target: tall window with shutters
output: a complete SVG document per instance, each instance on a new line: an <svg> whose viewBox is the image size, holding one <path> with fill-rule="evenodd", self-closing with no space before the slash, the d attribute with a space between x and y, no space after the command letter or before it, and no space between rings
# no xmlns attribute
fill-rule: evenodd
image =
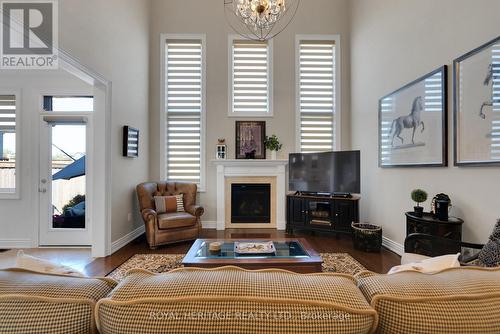
<svg viewBox="0 0 500 334"><path fill-rule="evenodd" d="M500 160L500 44L495 44L492 49L492 97L491 102L492 106L491 129L491 160Z"/></svg>
<svg viewBox="0 0 500 334"><path fill-rule="evenodd" d="M17 151L18 147L16 138L17 126L17 119L16 115L17 107L17 96L14 94L0 94L0 197L7 197L13 195L15 195L19 180L17 171L18 169L18 160L19 155Z"/></svg>
<svg viewBox="0 0 500 334"><path fill-rule="evenodd" d="M296 45L296 93L297 109L296 126L297 149L302 153L313 152L330 151L339 149L338 115L340 114L338 108L338 76L337 69L338 39L334 36L297 36Z"/></svg>
<svg viewBox="0 0 500 334"><path fill-rule="evenodd" d="M272 40L263 42L246 40L242 40L240 36L229 36L229 76L230 74L229 83L229 116L251 117L269 117L273 116L272 102L273 95L272 86Z"/></svg>
<svg viewBox="0 0 500 334"><path fill-rule="evenodd" d="M204 124L205 102L205 47L204 38L198 39L166 39L165 50L165 162L165 176L170 181L180 181L197 183L201 191L204 187Z"/></svg>

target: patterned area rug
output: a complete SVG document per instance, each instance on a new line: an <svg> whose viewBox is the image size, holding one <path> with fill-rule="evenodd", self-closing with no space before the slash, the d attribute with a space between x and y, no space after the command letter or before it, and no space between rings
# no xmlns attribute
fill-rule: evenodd
<svg viewBox="0 0 500 334"><path fill-rule="evenodd" d="M106 276L119 281L124 278L128 270L138 268L148 270L157 273L162 273L177 268L182 267L182 260L185 255L181 254L172 255L168 254L136 254L109 274ZM321 253L324 262L323 265L323 272L329 272L344 273L353 275L361 271L366 270L367 269L351 256L346 253Z"/></svg>

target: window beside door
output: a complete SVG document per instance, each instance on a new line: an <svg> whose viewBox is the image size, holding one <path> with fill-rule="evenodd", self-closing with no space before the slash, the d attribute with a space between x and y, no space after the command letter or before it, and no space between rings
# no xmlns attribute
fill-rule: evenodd
<svg viewBox="0 0 500 334"><path fill-rule="evenodd" d="M4 95L0 95L0 198L18 198L17 190L19 181L18 164L18 148L19 146L17 141L18 123L17 115L18 107L18 96L15 94L6 94Z"/></svg>

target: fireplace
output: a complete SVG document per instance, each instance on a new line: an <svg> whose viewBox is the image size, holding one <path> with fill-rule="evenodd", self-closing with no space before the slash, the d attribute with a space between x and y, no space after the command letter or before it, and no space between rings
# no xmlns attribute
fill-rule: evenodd
<svg viewBox="0 0 500 334"><path fill-rule="evenodd" d="M234 224L271 224L271 184L267 183L231 183L231 222Z"/></svg>
<svg viewBox="0 0 500 334"><path fill-rule="evenodd" d="M289 160L248 160L244 159L236 160L213 160L212 163L217 166L217 176L216 180L217 188L217 217L216 226L217 230L223 230L231 228L252 229L272 229L285 230L286 225L285 212L286 186L286 166ZM233 223L232 218L232 184L258 184L256 185L266 184L270 185L270 216L269 223Z"/></svg>

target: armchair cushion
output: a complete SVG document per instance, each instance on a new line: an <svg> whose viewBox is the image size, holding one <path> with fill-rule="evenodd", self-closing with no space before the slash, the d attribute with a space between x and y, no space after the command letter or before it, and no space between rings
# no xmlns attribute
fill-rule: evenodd
<svg viewBox="0 0 500 334"><path fill-rule="evenodd" d="M187 227L195 225L197 221L196 217L188 213L184 212L176 212L174 213L167 213L158 215L158 228L163 230L176 228L183 227Z"/></svg>
<svg viewBox="0 0 500 334"><path fill-rule="evenodd" d="M154 200L155 204L156 212L161 214L164 213L185 212L184 208L183 195L179 194L180 195L168 196L154 196Z"/></svg>

